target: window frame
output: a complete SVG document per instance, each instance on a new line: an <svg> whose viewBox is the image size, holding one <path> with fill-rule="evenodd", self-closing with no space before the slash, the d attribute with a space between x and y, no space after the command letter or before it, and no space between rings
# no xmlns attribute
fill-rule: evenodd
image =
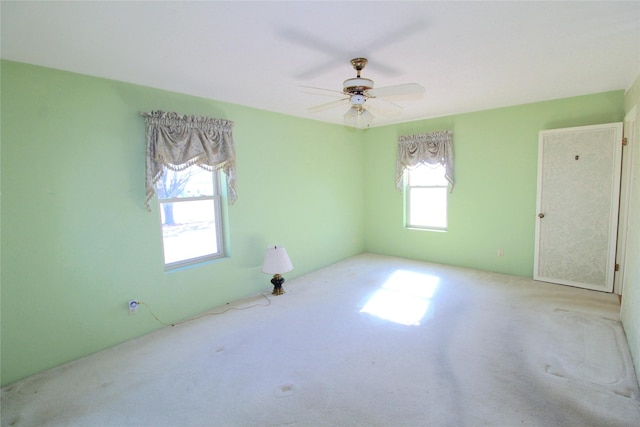
<svg viewBox="0 0 640 427"><path fill-rule="evenodd" d="M158 195L157 199L158 203L160 220L160 226L162 241L162 252L164 268L165 271L170 271L192 266L226 257L227 251L226 243L228 238L224 224L226 220L225 210L222 208L224 196L221 190L222 186L222 179L220 170L206 171L211 175L213 195L163 198ZM209 200L213 201L213 219L215 226L217 252L200 256L188 258L178 261L166 263L164 233L162 217L164 211L163 204L174 203L184 203L205 201ZM194 164L194 168L199 167Z"/></svg>
<svg viewBox="0 0 640 427"><path fill-rule="evenodd" d="M404 224L405 228L410 229L443 232L447 232L449 224L448 214L449 212L449 183L445 182L441 184L421 185L412 185L410 176L411 172L421 167L433 167L433 166L420 164L420 165L410 168L405 168L403 177L404 189ZM445 197L444 210L445 226L443 227L433 225L413 224L411 220L411 189L420 189L421 188L432 189L437 188L441 188L445 189ZM446 165L439 164L434 167L441 167L443 170L443 178L445 177L446 169Z"/></svg>

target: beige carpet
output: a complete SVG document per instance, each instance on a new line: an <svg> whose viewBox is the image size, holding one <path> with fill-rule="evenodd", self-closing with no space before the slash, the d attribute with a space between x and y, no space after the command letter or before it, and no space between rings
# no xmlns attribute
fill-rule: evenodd
<svg viewBox="0 0 640 427"><path fill-rule="evenodd" d="M375 255L364 254L285 283L286 295L266 299L260 295L237 303L237 308L258 304L255 308L206 317L160 331L5 387L2 392L2 426L496 426L640 426L640 393L618 314L619 308L616 296L519 278ZM141 306L139 316L150 315Z"/></svg>

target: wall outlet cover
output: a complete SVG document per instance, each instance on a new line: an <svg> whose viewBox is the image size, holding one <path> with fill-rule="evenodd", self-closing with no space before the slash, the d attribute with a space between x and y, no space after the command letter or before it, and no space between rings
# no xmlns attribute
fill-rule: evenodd
<svg viewBox="0 0 640 427"><path fill-rule="evenodd" d="M129 310L129 314L135 314L137 310L139 303L137 300L130 300L128 304Z"/></svg>

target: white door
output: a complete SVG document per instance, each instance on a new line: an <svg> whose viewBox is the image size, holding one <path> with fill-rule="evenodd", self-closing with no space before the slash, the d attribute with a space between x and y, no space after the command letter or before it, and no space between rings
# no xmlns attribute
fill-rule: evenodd
<svg viewBox="0 0 640 427"><path fill-rule="evenodd" d="M534 279L549 282L608 292L613 290L620 181L623 123L610 124L540 131L539 138L538 180L536 242L534 262Z"/></svg>

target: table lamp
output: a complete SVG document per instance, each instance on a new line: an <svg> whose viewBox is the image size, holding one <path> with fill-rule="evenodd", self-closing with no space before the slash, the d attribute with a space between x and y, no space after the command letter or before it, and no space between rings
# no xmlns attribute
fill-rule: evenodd
<svg viewBox="0 0 640 427"><path fill-rule="evenodd" d="M270 282L275 286L272 293L274 295L282 295L284 292L282 285L285 280L281 275L282 274L291 271L293 268L291 261L284 247L280 246L275 246L271 247L268 247L265 256L262 268L263 273L272 274L274 275Z"/></svg>

